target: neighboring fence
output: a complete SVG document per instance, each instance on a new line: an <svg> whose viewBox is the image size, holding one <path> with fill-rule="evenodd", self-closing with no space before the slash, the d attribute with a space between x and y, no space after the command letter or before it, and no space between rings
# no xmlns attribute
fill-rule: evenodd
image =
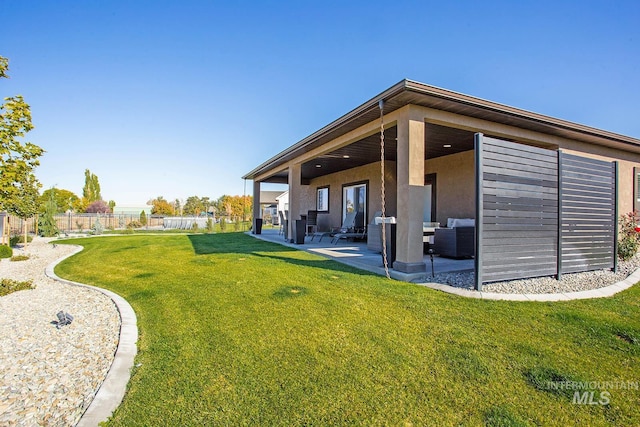
<svg viewBox="0 0 640 427"><path fill-rule="evenodd" d="M76 213L69 214L59 214L54 216L58 229L63 232L79 232L91 230L95 224L98 217L98 214ZM139 221L139 215L133 214L99 214L101 223L105 229L124 229L133 221ZM36 233L37 216L25 220L9 215L9 229L11 234L14 235L23 233L23 228L26 223L27 233ZM147 227L163 227L163 217L151 215L147 217Z"/></svg>
<svg viewBox="0 0 640 427"><path fill-rule="evenodd" d="M486 282L552 275L559 277L564 273L587 271L616 267L617 212L616 208L617 180L617 163L601 161L487 137L476 133L476 195L477 199L476 262L476 288L481 289L482 283Z"/></svg>

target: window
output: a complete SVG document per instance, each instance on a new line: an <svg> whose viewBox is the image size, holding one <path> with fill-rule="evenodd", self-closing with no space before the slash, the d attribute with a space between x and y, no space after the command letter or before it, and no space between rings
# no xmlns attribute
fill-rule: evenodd
<svg viewBox="0 0 640 427"><path fill-rule="evenodd" d="M329 213L329 187L317 187L316 207L317 212L322 212Z"/></svg>
<svg viewBox="0 0 640 427"><path fill-rule="evenodd" d="M353 212L362 213L362 215L356 215L356 227L363 227L366 222L367 214L367 190L368 182L363 182L361 183L348 184L343 187L343 199L342 216L343 222L348 212Z"/></svg>

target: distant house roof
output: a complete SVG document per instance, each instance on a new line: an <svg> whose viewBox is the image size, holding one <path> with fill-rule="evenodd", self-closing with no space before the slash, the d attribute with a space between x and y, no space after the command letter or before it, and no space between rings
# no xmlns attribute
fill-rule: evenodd
<svg viewBox="0 0 640 427"><path fill-rule="evenodd" d="M260 191L260 203L263 204L276 204L277 202L277 197L279 196L284 192L280 191Z"/></svg>
<svg viewBox="0 0 640 427"><path fill-rule="evenodd" d="M140 214L143 210L148 216L151 212L152 206L147 205L141 206L116 206L112 209L114 214L120 213L121 214Z"/></svg>

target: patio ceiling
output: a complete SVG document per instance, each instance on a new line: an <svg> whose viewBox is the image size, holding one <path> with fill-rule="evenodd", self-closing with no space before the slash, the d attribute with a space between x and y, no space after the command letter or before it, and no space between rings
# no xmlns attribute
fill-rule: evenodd
<svg viewBox="0 0 640 427"><path fill-rule="evenodd" d="M308 182L315 178L326 175L373 163L380 161L380 134L373 134L354 143L310 160L302 164L301 171L302 182ZM474 149L474 132L432 124L426 124L425 131L425 159L431 159ZM396 161L397 149L397 127L394 126L385 130L385 159L389 161ZM286 183L288 179L288 173L285 169L264 182Z"/></svg>

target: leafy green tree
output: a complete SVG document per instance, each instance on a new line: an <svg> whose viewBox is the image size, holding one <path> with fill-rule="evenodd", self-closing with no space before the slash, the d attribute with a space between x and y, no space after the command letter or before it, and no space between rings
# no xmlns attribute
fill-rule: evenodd
<svg viewBox="0 0 640 427"><path fill-rule="evenodd" d="M39 217L38 226L40 235L46 237L52 237L58 234L59 231L54 217L57 212L58 214L58 208L56 204L54 192L48 192L49 198L46 202L45 201L43 214Z"/></svg>
<svg viewBox="0 0 640 427"><path fill-rule="evenodd" d="M43 208L49 200L52 194L57 207L57 213L64 213L68 211L83 211L81 199L74 193L68 190L60 189L54 187L44 191L40 197L39 203Z"/></svg>
<svg viewBox="0 0 640 427"><path fill-rule="evenodd" d="M41 185L35 177L34 170L39 164L39 159L45 151L35 144L20 141L33 128L30 108L21 95L4 98L4 104L0 105L0 208L25 220L38 212L39 189ZM0 78L8 78L8 59L0 56Z"/></svg>
<svg viewBox="0 0 640 427"><path fill-rule="evenodd" d="M151 214L158 215L166 215L168 216L175 215L175 211L173 206L161 196L158 196L157 198L150 200L147 204L152 206L151 210Z"/></svg>
<svg viewBox="0 0 640 427"><path fill-rule="evenodd" d="M142 210L139 217L139 220L142 226L146 226L147 224L147 218L146 214L144 210Z"/></svg>
<svg viewBox="0 0 640 427"><path fill-rule="evenodd" d="M108 205L111 211L112 212L113 212L116 205L116 202L113 200L109 200Z"/></svg>
<svg viewBox="0 0 640 427"><path fill-rule="evenodd" d="M100 186L98 178L95 174L91 173L89 169L85 169L85 183L83 189L83 203L86 208L92 203L97 201L102 200Z"/></svg>
<svg viewBox="0 0 640 427"><path fill-rule="evenodd" d="M182 215L182 208L181 203L179 199L175 199L174 203L173 201L174 215Z"/></svg>
<svg viewBox="0 0 640 427"><path fill-rule="evenodd" d="M202 199L197 196L191 196L186 199L183 209L183 213L186 215L198 215L202 212L206 210L203 203Z"/></svg>

